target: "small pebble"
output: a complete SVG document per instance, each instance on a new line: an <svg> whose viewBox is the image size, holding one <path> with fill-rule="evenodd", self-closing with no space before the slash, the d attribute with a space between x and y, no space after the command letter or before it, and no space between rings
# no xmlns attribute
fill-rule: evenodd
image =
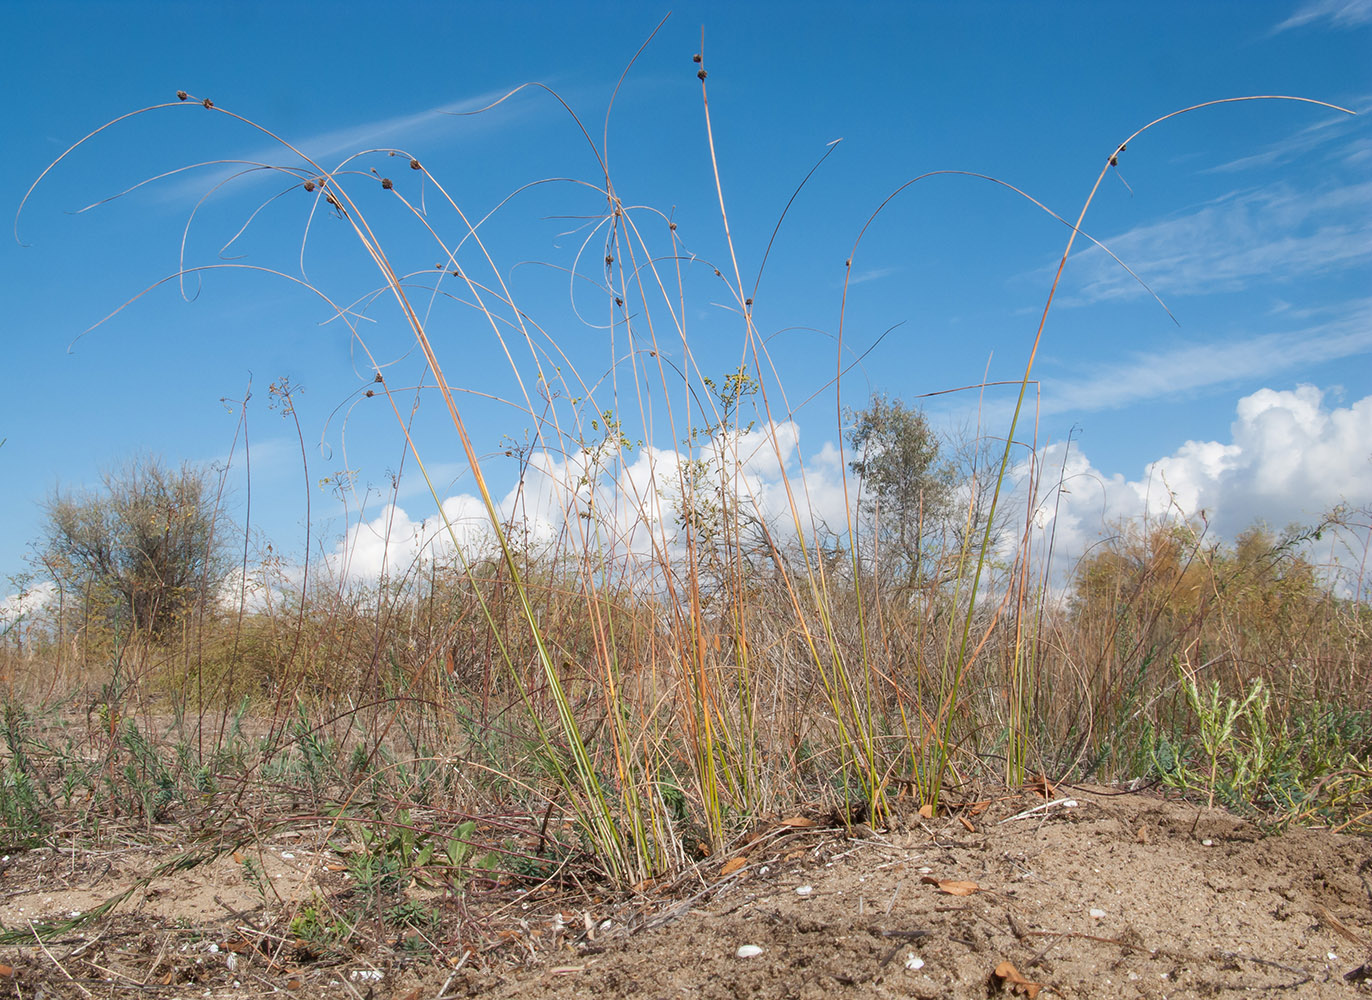
<svg viewBox="0 0 1372 1000"><path fill-rule="evenodd" d="M1090 916L1095 919L1102 919L1107 915L1105 910L1097 908L1093 908L1088 911Z"/></svg>
<svg viewBox="0 0 1372 1000"><path fill-rule="evenodd" d="M796 888L795 891L798 896L807 896L813 893L813 886L805 885Z"/></svg>
<svg viewBox="0 0 1372 1000"><path fill-rule="evenodd" d="M754 945L743 945L738 948L736 954L738 958L745 959L755 957L762 954L764 948Z"/></svg>

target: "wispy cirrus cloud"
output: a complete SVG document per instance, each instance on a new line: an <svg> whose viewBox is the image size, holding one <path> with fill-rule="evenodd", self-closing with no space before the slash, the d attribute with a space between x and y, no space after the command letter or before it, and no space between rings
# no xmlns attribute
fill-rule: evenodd
<svg viewBox="0 0 1372 1000"><path fill-rule="evenodd" d="M888 266L869 269L855 274L851 277L849 283L854 285L879 280L897 273L903 269L897 266Z"/></svg>
<svg viewBox="0 0 1372 1000"><path fill-rule="evenodd" d="M1197 343L1151 354L1137 353L1122 360L1091 369L1078 378L1044 378L1043 413L1052 413L1106 410L1244 379L1259 379L1329 361L1372 354L1372 297L1341 304L1335 318L1294 329L1220 343ZM1285 316L1300 320L1301 315L1293 311Z"/></svg>
<svg viewBox="0 0 1372 1000"><path fill-rule="evenodd" d="M1274 35L1284 31L1318 22L1326 22L1328 26L1345 30L1372 24L1372 0L1308 0L1291 15L1271 29L1270 34Z"/></svg>
<svg viewBox="0 0 1372 1000"><path fill-rule="evenodd" d="M1329 186L1317 192L1298 191L1285 184L1236 191L1209 202L1188 213L1119 234L1103 241L1165 300L1180 295L1241 291L1258 278L1268 283L1328 273L1363 264L1372 259L1372 181ZM1074 256L1068 270L1068 292L1058 300L1060 306L1077 306L1106 301L1140 298L1149 294L1105 252L1094 246Z"/></svg>
<svg viewBox="0 0 1372 1000"><path fill-rule="evenodd" d="M1347 164L1350 148L1355 149L1369 141L1365 139L1349 139L1350 132L1364 128L1360 119L1345 115L1339 115L1314 122L1285 137L1265 145L1258 151L1205 169L1201 173L1232 173L1257 168L1282 165L1314 151L1323 149L1330 158ZM1361 115L1372 109L1372 96L1361 95L1354 99L1342 102L1345 106ZM1327 148L1336 143L1337 147L1332 149Z"/></svg>
<svg viewBox="0 0 1372 1000"><path fill-rule="evenodd" d="M466 115L487 107L505 95L506 91L490 91L457 101L440 104L418 111L322 131L303 137L282 135L295 148L326 169L331 168L342 158L365 149L399 147L424 141L445 129L453 129L455 115ZM169 201L195 200L248 168L242 162L179 175L179 179L161 189L162 196ZM531 104L527 102L505 102L486 114L465 118L464 133L470 137L472 128L490 129L507 126L526 113ZM266 144L259 147L231 154L234 160L292 167L307 166L281 144Z"/></svg>

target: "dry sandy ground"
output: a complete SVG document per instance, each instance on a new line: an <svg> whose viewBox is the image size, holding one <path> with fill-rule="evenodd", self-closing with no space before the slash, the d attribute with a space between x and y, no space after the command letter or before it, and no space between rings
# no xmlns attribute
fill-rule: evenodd
<svg viewBox="0 0 1372 1000"><path fill-rule="evenodd" d="M768 824L756 840L683 880L626 898L498 887L441 903L446 917L426 958L415 960L385 941L314 959L288 932L289 914L314 898L347 898L337 858L311 830L270 838L255 855L271 882L265 904L233 854L151 881L110 916L40 945L33 941L0 949L0 997L148 997L291 996L438 1000L442 998L713 998L1208 997L1344 997L1372 995L1372 842L1322 831L1296 830L1270 837L1227 813L1118 789L1061 787L1048 808L1043 797L1020 791L933 821L912 814L894 830L845 832L797 820ZM8 930L90 909L176 854L169 848L84 853L48 848L0 862L0 920Z"/></svg>

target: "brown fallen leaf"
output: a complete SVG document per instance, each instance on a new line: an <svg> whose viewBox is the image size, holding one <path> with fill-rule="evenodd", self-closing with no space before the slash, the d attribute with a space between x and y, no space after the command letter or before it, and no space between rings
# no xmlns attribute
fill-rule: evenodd
<svg viewBox="0 0 1372 1000"><path fill-rule="evenodd" d="M932 876L925 876L920 880L924 884L934 885L940 892L957 896L968 896L981 891L979 886L973 882L956 880L938 879Z"/></svg>
<svg viewBox="0 0 1372 1000"><path fill-rule="evenodd" d="M15 971L13 967L7 964L0 964L0 978L10 979L14 977Z"/></svg>
<svg viewBox="0 0 1372 1000"><path fill-rule="evenodd" d="M933 817L933 805L926 803L919 808L918 813L922 818L929 819Z"/></svg>
<svg viewBox="0 0 1372 1000"><path fill-rule="evenodd" d="M234 852L232 855L232 860L236 863L241 864L245 861L245 856L240 852Z"/></svg>
<svg viewBox="0 0 1372 1000"><path fill-rule="evenodd" d="M808 828L816 825L815 821L806 817L798 815L786 818L780 821L781 825L792 828Z"/></svg>
<svg viewBox="0 0 1372 1000"><path fill-rule="evenodd" d="M783 860L788 862L796 860L804 856L806 852L804 849L797 849L788 853L784 856Z"/></svg>
<svg viewBox="0 0 1372 1000"><path fill-rule="evenodd" d="M958 816L961 823L969 833L975 833L977 828L964 816Z"/></svg>
<svg viewBox="0 0 1372 1000"><path fill-rule="evenodd" d="M992 805L991 800L984 800L967 804L966 809L969 815L973 816L977 816L986 811Z"/></svg>
<svg viewBox="0 0 1372 1000"><path fill-rule="evenodd" d="M744 856L739 856L731 859L723 865L720 871L721 878L730 875L747 865L749 859Z"/></svg>
<svg viewBox="0 0 1372 1000"><path fill-rule="evenodd" d="M995 969L992 976L993 980L998 980L1001 986L1009 989L1011 993L1024 996L1029 1000L1035 1000L1042 988L1042 984L1029 981L1022 976L1011 962L1003 961Z"/></svg>

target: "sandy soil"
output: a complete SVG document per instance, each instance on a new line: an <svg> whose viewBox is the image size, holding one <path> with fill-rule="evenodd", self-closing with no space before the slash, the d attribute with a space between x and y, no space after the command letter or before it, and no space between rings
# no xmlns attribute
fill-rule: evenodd
<svg viewBox="0 0 1372 1000"><path fill-rule="evenodd" d="M312 901L347 897L338 854L311 828L271 837L250 856L266 878L254 886L241 851L147 881L112 913L39 944L36 940L0 949L0 997L298 995L365 998L724 998L1147 997L1335 997L1372 995L1372 842L1322 831L1296 829L1274 837L1227 813L1118 789L1060 787L1045 797L1022 791L974 804L933 821L911 813L891 829L835 829L817 816L788 817L760 827L751 841L671 885L647 886L628 898L569 888L494 886L456 898L425 897L445 913L428 951L418 957L400 941L356 940L344 951L318 955L289 933L289 918ZM90 910L177 855L171 845L100 852L45 848L0 862L0 920L8 931Z"/></svg>

